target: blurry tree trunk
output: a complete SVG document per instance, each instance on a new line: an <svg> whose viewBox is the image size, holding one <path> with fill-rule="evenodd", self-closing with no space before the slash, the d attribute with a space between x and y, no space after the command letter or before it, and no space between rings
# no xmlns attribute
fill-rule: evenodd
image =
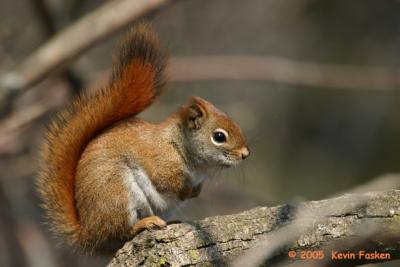
<svg viewBox="0 0 400 267"><path fill-rule="evenodd" d="M8 256L6 259L1 259L0 263L6 264L8 266L26 266L26 260L24 255L22 251L21 244L18 243L16 236L17 232L16 225L7 196L5 195L4 188L0 182L0 235L3 240L2 240L6 245L6 250L1 252ZM3 246L0 249L5 249ZM2 261L8 261L6 263Z"/></svg>

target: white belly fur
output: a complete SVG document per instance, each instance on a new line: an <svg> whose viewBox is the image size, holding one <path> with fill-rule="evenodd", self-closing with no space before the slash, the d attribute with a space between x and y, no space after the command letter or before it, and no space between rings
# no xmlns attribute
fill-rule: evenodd
<svg viewBox="0 0 400 267"><path fill-rule="evenodd" d="M133 167L127 167L126 172L123 178L128 194L129 199L128 206L128 210L130 222L132 225L142 218L157 214L161 216L168 214L181 202L176 196L166 195L160 194L155 188L144 169L136 165ZM209 175L204 171L192 171L191 174L193 185L197 185L203 182Z"/></svg>
<svg viewBox="0 0 400 267"><path fill-rule="evenodd" d="M164 196L158 192L152 183L145 171L140 167L135 167L133 168L127 168L126 172L123 178L128 194L129 200L128 204L128 208L129 218L132 225L142 218L153 215L158 212L162 212L167 210L175 200L171 199L170 197Z"/></svg>

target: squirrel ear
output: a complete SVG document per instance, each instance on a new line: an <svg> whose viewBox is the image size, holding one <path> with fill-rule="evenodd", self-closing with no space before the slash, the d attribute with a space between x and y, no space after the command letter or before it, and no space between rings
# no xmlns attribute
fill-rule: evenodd
<svg viewBox="0 0 400 267"><path fill-rule="evenodd" d="M207 109L204 100L198 97L193 97L186 111L186 118L187 124L189 129L199 129L203 124L207 116Z"/></svg>

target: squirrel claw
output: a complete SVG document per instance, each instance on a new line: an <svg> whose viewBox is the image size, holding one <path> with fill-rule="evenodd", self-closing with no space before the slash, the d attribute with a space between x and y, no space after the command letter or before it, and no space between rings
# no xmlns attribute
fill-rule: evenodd
<svg viewBox="0 0 400 267"><path fill-rule="evenodd" d="M157 216L150 216L142 219L133 226L133 234L135 235L140 232L144 230L147 230L151 232L157 229L162 229L166 227L167 223L159 217Z"/></svg>

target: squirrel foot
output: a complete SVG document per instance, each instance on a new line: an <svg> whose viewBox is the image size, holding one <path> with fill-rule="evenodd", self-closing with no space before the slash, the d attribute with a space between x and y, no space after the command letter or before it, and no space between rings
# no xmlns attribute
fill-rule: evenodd
<svg viewBox="0 0 400 267"><path fill-rule="evenodd" d="M152 230L165 228L167 224L166 222L159 217L157 216L150 216L144 218L139 221L133 226L132 231L133 235L135 235L139 233L144 230L152 231Z"/></svg>

